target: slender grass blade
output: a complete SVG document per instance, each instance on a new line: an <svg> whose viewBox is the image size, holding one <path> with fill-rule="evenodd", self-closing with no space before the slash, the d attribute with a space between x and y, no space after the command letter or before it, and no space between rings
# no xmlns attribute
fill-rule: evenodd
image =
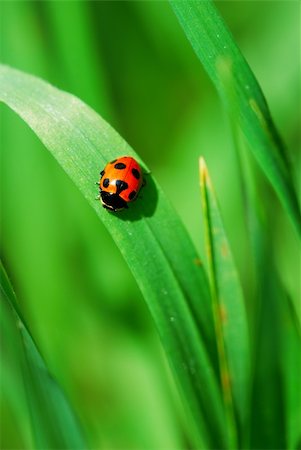
<svg viewBox="0 0 301 450"><path fill-rule="evenodd" d="M22 368L25 389L27 394L28 405L31 418L32 430L35 444L37 448L85 449L87 445L77 418L61 388L56 381L51 375L30 334L20 313L18 312L17 301L12 287L1 262L1 302L5 303L2 307L9 307L19 333L23 355L21 364Z"/></svg>
<svg viewBox="0 0 301 450"><path fill-rule="evenodd" d="M215 322L217 344L219 353L221 380L225 405L227 411L230 436L233 449L237 448L239 436L242 443L245 438L248 417L249 401L250 350L249 345L249 332L242 290L236 270L211 182L204 160L200 158L200 177L202 198L203 214L205 225L208 266ZM238 420L238 428L236 422L236 415Z"/></svg>
<svg viewBox="0 0 301 450"><path fill-rule="evenodd" d="M274 124L265 99L260 87L253 73L237 46L232 36L211 0L188 0L184 1L176 0L170 0L171 5L180 23L196 54L204 66L228 109L234 106L228 102L228 97L224 90L224 84L220 72L220 66L226 63L231 69L231 79L232 89L236 92L237 104L235 105L240 126L250 148L264 173L274 188L295 227L296 231L301 235L301 218L299 205L285 148Z"/></svg>

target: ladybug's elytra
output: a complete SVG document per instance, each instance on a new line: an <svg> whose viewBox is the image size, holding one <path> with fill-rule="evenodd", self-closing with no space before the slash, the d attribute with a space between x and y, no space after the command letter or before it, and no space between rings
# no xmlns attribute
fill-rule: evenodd
<svg viewBox="0 0 301 450"><path fill-rule="evenodd" d="M141 167L135 159L129 156L124 156L116 159L107 164L104 169L100 173L101 178L99 183L100 195L99 197L102 203L103 207L112 211L118 211L128 207L128 203L129 203L136 199L139 192L144 182Z"/></svg>

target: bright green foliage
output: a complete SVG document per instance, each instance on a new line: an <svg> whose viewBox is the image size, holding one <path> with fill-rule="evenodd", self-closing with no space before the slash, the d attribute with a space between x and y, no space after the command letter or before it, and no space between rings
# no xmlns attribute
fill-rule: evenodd
<svg viewBox="0 0 301 450"><path fill-rule="evenodd" d="M237 110L237 119L249 145L253 153L265 174L272 184L293 222L297 231L301 236L301 216L296 193L294 187L291 173L283 145L271 117L267 104L257 81L217 11L211 0L198 1L192 0L183 1L171 0L171 4L183 28L195 51L215 85L222 99L226 101L228 109L233 108L233 104L227 102L227 96L224 91L224 83L220 76L220 66L226 63L230 68L232 89L236 92L237 102L235 106Z"/></svg>
<svg viewBox="0 0 301 450"><path fill-rule="evenodd" d="M253 375L251 431L249 448L255 449L259 447L268 448L281 448L296 449L300 447L301 441L300 423L301 417L301 397L300 393L301 385L300 377L301 363L300 347L301 343L300 327L294 310L283 288L277 279L277 274L270 269L262 272L263 283L257 294L260 302L258 322L256 332L254 370ZM267 323L272 323L273 327L267 327Z"/></svg>
<svg viewBox="0 0 301 450"><path fill-rule="evenodd" d="M116 157L116 153L136 156L124 140L103 120L93 111L75 97L60 91L40 80L7 67L1 66L0 81L2 86L1 99L22 117L37 134L81 191L87 200L107 227L124 256L150 308L166 351L174 368L188 404L195 418L200 442L205 442L209 447L226 446L226 442L222 408L213 363L209 360L205 345L209 346L212 341L213 331L208 288L203 268L195 263L197 255L185 231L173 210L159 188L150 177L146 177L148 185L145 189L144 201L139 209L132 208L123 212L118 216L107 213L95 199L94 182L98 175L98 170L104 166L106 162ZM214 355L214 346L208 354Z"/></svg>
<svg viewBox="0 0 301 450"><path fill-rule="evenodd" d="M301 441L300 423L301 419L301 378L297 375L301 369L301 359L300 308L286 293L272 260L268 256L272 247L270 236L265 232L267 219L264 205L258 202L259 192L255 182L250 159L245 150L238 125L237 111L234 107L230 114L230 122L239 163L244 201L246 224L250 240L249 269L256 281L252 304L252 316L254 330L252 334L253 356L252 363L253 367L250 373L251 397L251 411L248 441L244 443L247 448L298 448ZM223 77L225 92L229 104L235 104L235 94L229 85L228 70L224 66Z"/></svg>
<svg viewBox="0 0 301 450"><path fill-rule="evenodd" d="M253 350L254 354L252 374L252 397L250 424L250 441L248 446L255 449L259 447L268 448L299 448L301 441L300 423L301 419L301 380L298 375L301 369L301 358L300 309L297 302L293 302L286 292L272 261L265 259L271 245L270 237L265 232L266 216L262 205L258 204L257 199L259 194L250 167L250 161L244 154L242 146L238 144L237 149L241 163L241 168L244 184L244 190L247 225L250 238L250 270L254 270L257 283L254 291L256 297L252 305L254 317ZM233 116L233 132L239 134L235 127L235 116Z"/></svg>
<svg viewBox="0 0 301 450"><path fill-rule="evenodd" d="M21 359L21 367L26 394L28 401L30 415L32 423L33 439L35 448L83 449L88 447L76 417L62 390L48 370L21 316L17 310L17 301L12 287L1 262L1 323L4 331L3 340L6 346L12 348L11 336L8 330L8 323L12 321L19 335Z"/></svg>
<svg viewBox="0 0 301 450"><path fill-rule="evenodd" d="M298 172L297 140L300 135L297 92L299 84L299 7L296 2L220 2L216 4L260 82L279 130L291 152L287 157L258 84L211 1L180 1L163 2L38 2L30 1L1 3L0 59L3 64L0 77L0 94L11 108L1 103L1 250L6 269L18 296L18 311L4 299L1 306L0 441L1 448L79 448L145 450L150 449L297 449L301 447L300 266L297 237L292 231L270 185L269 179L294 223L299 229L299 212L287 158L296 176ZM95 198L99 190L95 184L105 163L123 154L131 154L151 168L150 174L144 166L147 185L130 209L115 215L107 212ZM203 212L200 200L197 160L202 153L210 170L210 179L204 164L202 170ZM0 288L14 301L12 290L5 274ZM67 397L80 418L80 425L66 402ZM234 137L234 147L229 136L228 121ZM30 336L43 354L42 361ZM205 228L205 246L199 228ZM207 257L207 273L201 261ZM85 429L85 444L80 432Z"/></svg>

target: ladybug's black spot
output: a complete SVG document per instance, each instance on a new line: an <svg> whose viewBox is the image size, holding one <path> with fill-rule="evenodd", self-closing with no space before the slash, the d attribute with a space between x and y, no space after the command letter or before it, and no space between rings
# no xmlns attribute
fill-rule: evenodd
<svg viewBox="0 0 301 450"><path fill-rule="evenodd" d="M114 159L114 160L110 162L110 164L114 164L117 160L118 159Z"/></svg>
<svg viewBox="0 0 301 450"><path fill-rule="evenodd" d="M118 194L122 191L127 189L128 188L128 184L125 181L121 180L116 180L116 193Z"/></svg>
<svg viewBox="0 0 301 450"><path fill-rule="evenodd" d="M103 182L103 187L107 188L109 186L110 182L111 181L107 178L105 178Z"/></svg>
<svg viewBox="0 0 301 450"><path fill-rule="evenodd" d="M126 167L127 166L123 163L118 163L114 165L115 168L119 170L125 169Z"/></svg>
<svg viewBox="0 0 301 450"><path fill-rule="evenodd" d="M133 176L138 180L139 178L140 180L140 172L135 168L133 168L132 171Z"/></svg>
<svg viewBox="0 0 301 450"><path fill-rule="evenodd" d="M132 200L134 199L136 195L136 191L132 190L134 191L131 191L129 195L129 199Z"/></svg>

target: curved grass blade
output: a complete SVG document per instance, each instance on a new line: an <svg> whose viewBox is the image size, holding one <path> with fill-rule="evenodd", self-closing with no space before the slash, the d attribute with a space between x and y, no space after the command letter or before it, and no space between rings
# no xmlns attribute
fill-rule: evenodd
<svg viewBox="0 0 301 450"><path fill-rule="evenodd" d="M215 196L204 160L200 158L200 177L202 198L203 214L205 223L207 255L213 307L215 320L216 335L219 354L221 378L225 407L228 414L229 429L232 448L238 448L238 437L242 442L245 437L249 396L250 355L248 326L242 291L228 242ZM237 431L236 416L238 424Z"/></svg>
<svg viewBox="0 0 301 450"><path fill-rule="evenodd" d="M274 188L294 225L300 237L301 234L301 215L296 192L292 180L292 176L286 155L286 151L273 122L265 99L258 83L230 33L211 0L188 0L184 1L170 0L171 5L192 46L228 108L232 108L224 91L224 84L220 77L219 66L226 61L231 68L231 82L236 93L237 102L235 106L237 110L237 115L241 129L254 155L266 176Z"/></svg>
<svg viewBox="0 0 301 450"><path fill-rule="evenodd" d="M28 410L28 406L22 373L22 365L23 351L19 331L16 325L16 320L9 305L5 300L3 294L5 277L1 276L0 281L0 374L0 420L1 424L0 443L0 448L27 448L32 446L32 438L31 425Z"/></svg>
<svg viewBox="0 0 301 450"><path fill-rule="evenodd" d="M249 308L252 324L251 329L255 330L253 342L254 343L251 374L252 394L252 409L250 417L250 435L245 446L249 448L287 448L292 449L299 448L301 444L301 434L300 430L301 416L301 380L299 375L301 371L300 334L300 328L299 305L287 296L279 280L278 275L273 263L270 250L272 246L270 235L266 233L267 223L263 204L257 201L260 197L259 190L255 179L254 168L250 157L245 148L246 143L241 139L241 131L238 126L239 120L238 116L236 94L231 83L231 68L226 60L219 67L220 76L224 84L224 92L227 96L230 107L229 115L234 145L237 153L245 210L246 224L250 241L250 254L248 264L253 268L255 285L253 286L254 298Z"/></svg>
<svg viewBox="0 0 301 450"><path fill-rule="evenodd" d="M300 319L296 305L285 293L283 287L280 282L271 257L270 251L272 244L266 232L267 227L264 212L258 201L259 194L247 155L243 150L236 125L235 116L231 117L233 134L241 170L247 230L250 240L250 251L249 264L252 265L252 254L255 276L255 293L250 312L253 325L251 329L255 330L253 365L251 370L252 402L250 436L247 448L282 448L294 449L300 447L301 441L300 425L301 421L301 361Z"/></svg>
<svg viewBox="0 0 301 450"><path fill-rule="evenodd" d="M215 355L214 331L207 280L203 268L195 263L197 255L185 230L169 203L151 177L147 177L147 184L143 193L143 201L118 215L110 214L101 207L100 203L95 201L96 190L95 185L99 171L107 162L121 155L127 154L139 159L128 145L101 117L75 97L63 92L36 78L2 65L0 71L1 92L0 99L24 119L37 135L77 186L109 231L125 258L147 302L156 324L163 344L196 424L195 431L197 445L204 445L208 448L227 448L227 440L224 422L224 414L214 365Z"/></svg>
<svg viewBox="0 0 301 450"><path fill-rule="evenodd" d="M14 319L15 325L19 332L22 350L22 367L24 383L27 394L27 398L30 412L33 436L37 448L83 449L88 448L86 443L76 416L66 398L64 393L49 372L42 357L39 352L17 308L17 303L14 292L1 261L0 271L1 281L1 302L5 302L1 307L9 310Z"/></svg>
<svg viewBox="0 0 301 450"><path fill-rule="evenodd" d="M253 366L251 370L252 398L250 441L246 446L250 448L282 448L295 449L300 447L301 443L301 380L299 375L301 371L301 339L299 309L295 302L288 297L280 281L270 253L272 245L270 237L266 232L267 227L264 212L258 202L259 194L247 155L243 150L235 124L235 115L232 119L232 129L241 168L244 193L246 222L250 239L250 263L252 263L252 253L256 282L256 289L252 307L253 325L252 329L255 330Z"/></svg>

